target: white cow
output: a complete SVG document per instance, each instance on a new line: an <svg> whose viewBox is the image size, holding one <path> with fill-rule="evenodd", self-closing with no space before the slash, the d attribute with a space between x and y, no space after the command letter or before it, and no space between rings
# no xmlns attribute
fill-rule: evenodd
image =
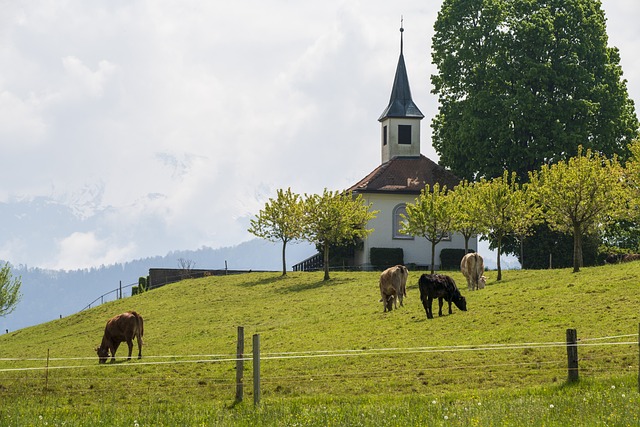
<svg viewBox="0 0 640 427"><path fill-rule="evenodd" d="M397 300L399 299L401 307L403 304L403 297L406 296L406 283L408 276L408 271L406 267L402 265L397 265L387 269L381 273L380 280L380 289L381 297L380 302L383 302L384 307L384 311L391 311L393 306L397 307Z"/></svg>
<svg viewBox="0 0 640 427"><path fill-rule="evenodd" d="M461 262L461 272L466 278L469 290L484 289L486 282L486 278L483 274L484 270L483 258L478 253L468 253L463 258Z"/></svg>

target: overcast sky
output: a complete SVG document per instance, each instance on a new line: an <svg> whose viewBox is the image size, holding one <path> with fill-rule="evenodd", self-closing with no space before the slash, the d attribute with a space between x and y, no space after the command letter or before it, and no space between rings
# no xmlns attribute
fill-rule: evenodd
<svg viewBox="0 0 640 427"><path fill-rule="evenodd" d="M347 188L380 164L378 117L387 105L399 52L400 15L404 15L404 53L414 100L427 118L422 122L422 153L437 161L430 143L430 122L438 107L428 77L435 72L430 59L432 30L441 1L337 1L247 0L240 2L172 0L162 1L113 0L97 1L0 1L0 206L5 227L0 229L0 258L15 264L66 269L82 268L165 254L171 250L231 246L254 237L246 232L249 220L280 187L306 194ZM619 48L631 98L640 102L640 3L636 0L603 0L610 44Z"/></svg>

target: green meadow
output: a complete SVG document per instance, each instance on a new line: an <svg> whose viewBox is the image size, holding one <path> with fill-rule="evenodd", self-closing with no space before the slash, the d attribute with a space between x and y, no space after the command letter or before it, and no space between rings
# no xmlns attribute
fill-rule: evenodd
<svg viewBox="0 0 640 427"><path fill-rule="evenodd" d="M491 270L486 289L470 292L460 272L450 272L467 300L468 312L461 312L453 305L453 313L427 321L416 283L421 272L410 272L405 305L385 314L379 301L378 272L333 272L330 281L322 281L322 273L254 273L187 280L87 310L68 317L0 336L0 426L164 426L187 425L363 426L452 425L458 426L551 425L587 425L636 426L640 424L640 398L638 387L640 300L640 262L583 269L579 274L568 270L505 271L500 283ZM116 363L99 364L94 349L100 342L106 321L113 315L134 309L145 318L143 358L128 360L126 343L119 347ZM577 329L580 376L578 383L567 383L566 329ZM245 328L244 401L235 403L237 327ZM260 405L253 405L252 335L260 335Z"/></svg>

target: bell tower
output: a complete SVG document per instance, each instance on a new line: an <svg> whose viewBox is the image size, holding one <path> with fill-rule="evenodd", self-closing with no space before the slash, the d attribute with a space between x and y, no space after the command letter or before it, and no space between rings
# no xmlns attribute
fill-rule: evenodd
<svg viewBox="0 0 640 427"><path fill-rule="evenodd" d="M424 116L412 100L403 53L403 25L400 27L400 54L397 66L389 103L378 120L381 124L381 159L383 164L395 157L420 157L420 123Z"/></svg>

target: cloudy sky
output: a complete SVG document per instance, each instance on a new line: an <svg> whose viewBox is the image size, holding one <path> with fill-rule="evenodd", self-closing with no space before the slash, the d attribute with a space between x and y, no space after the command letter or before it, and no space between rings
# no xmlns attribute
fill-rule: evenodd
<svg viewBox="0 0 640 427"><path fill-rule="evenodd" d="M231 246L254 237L246 232L249 220L279 188L291 187L298 194L347 188L380 164L378 117L387 105L398 55L400 15L404 15L405 55L414 100L424 113L422 153L437 161L431 145L429 123L438 108L430 89L430 40L441 1L338 1L247 0L240 2L173 0L154 1L0 0L0 258L15 264L66 269L85 268L167 253L172 250ZM631 98L640 103L640 3L636 0L603 0L611 45L619 47Z"/></svg>

